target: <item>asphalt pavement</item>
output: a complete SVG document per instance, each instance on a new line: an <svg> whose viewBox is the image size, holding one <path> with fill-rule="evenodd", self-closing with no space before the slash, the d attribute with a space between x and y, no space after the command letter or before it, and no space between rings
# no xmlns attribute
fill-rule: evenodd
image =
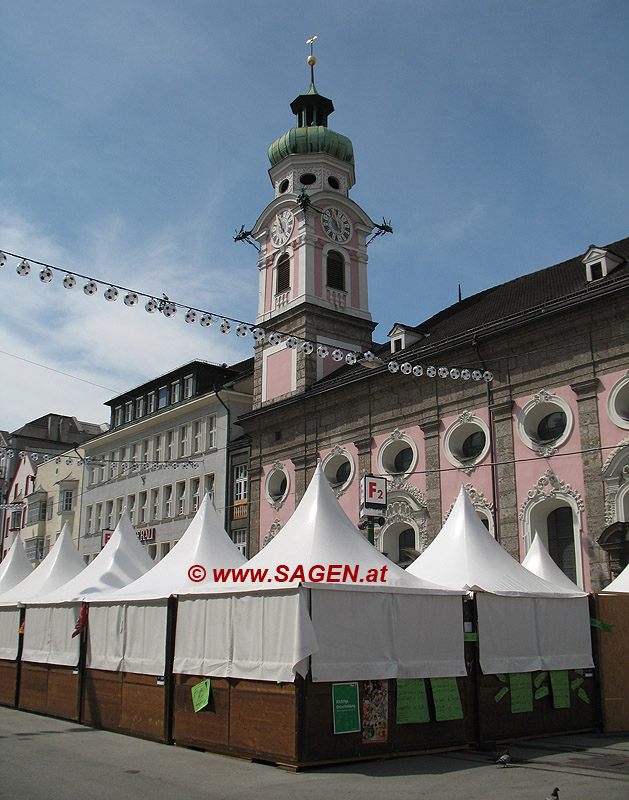
<svg viewBox="0 0 629 800"><path fill-rule="evenodd" d="M272 766L142 740L29 713L0 707L0 800L144 800L267 800L335 798L373 800L391 797L413 800L544 800L559 786L559 800L629 800L629 735L579 734L516 742L509 745L512 762L505 769L494 762L503 751L468 750L315 768L298 774Z"/></svg>

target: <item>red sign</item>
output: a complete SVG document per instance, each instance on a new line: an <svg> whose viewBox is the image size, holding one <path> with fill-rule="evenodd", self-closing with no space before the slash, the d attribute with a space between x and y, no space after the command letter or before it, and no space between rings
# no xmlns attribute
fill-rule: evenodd
<svg viewBox="0 0 629 800"><path fill-rule="evenodd" d="M361 481L360 488L360 512L361 516L380 516L385 511L387 504L387 478L371 476L364 476Z"/></svg>

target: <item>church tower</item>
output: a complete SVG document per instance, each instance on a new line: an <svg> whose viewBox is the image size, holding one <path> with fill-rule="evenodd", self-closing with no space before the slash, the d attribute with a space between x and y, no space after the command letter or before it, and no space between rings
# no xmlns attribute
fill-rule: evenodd
<svg viewBox="0 0 629 800"><path fill-rule="evenodd" d="M259 302L256 323L267 335L256 345L254 407L305 391L313 383L346 363L347 354L360 353L370 349L373 328L368 304L366 239L375 227L370 218L348 195L355 182L352 141L328 128L328 117L335 110L332 101L318 93L314 81L315 56L307 58L311 68L311 83L307 92L291 102L291 109L296 116L296 125L269 146L270 176L275 196L256 222L251 234L259 243ZM274 330L283 333L281 337L268 337Z"/></svg>

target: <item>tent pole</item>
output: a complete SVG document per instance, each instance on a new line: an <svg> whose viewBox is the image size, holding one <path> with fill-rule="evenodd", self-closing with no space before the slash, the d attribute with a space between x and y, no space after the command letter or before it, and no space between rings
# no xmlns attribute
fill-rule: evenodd
<svg viewBox="0 0 629 800"><path fill-rule="evenodd" d="M166 743L172 744L173 740L174 684L173 664L174 660L175 640L178 599L176 596L169 596L167 603L167 618L165 652L164 685L164 739Z"/></svg>
<svg viewBox="0 0 629 800"><path fill-rule="evenodd" d="M24 629L26 608L23 606L20 610L19 628L18 637L18 648L16 660L16 677L14 699L14 708L19 708L19 698L22 667L22 657L24 638Z"/></svg>

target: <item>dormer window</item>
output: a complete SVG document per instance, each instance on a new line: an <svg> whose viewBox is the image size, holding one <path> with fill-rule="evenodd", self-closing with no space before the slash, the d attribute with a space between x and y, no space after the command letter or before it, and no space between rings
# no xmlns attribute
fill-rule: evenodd
<svg viewBox="0 0 629 800"><path fill-rule="evenodd" d="M421 340L428 334L424 334L414 328L407 327L397 322L389 333L391 352L396 353L407 348Z"/></svg>
<svg viewBox="0 0 629 800"><path fill-rule="evenodd" d="M606 250L592 245L587 252L582 261L586 269L586 280L589 282L597 281L605 277L617 267L623 263L623 260Z"/></svg>

